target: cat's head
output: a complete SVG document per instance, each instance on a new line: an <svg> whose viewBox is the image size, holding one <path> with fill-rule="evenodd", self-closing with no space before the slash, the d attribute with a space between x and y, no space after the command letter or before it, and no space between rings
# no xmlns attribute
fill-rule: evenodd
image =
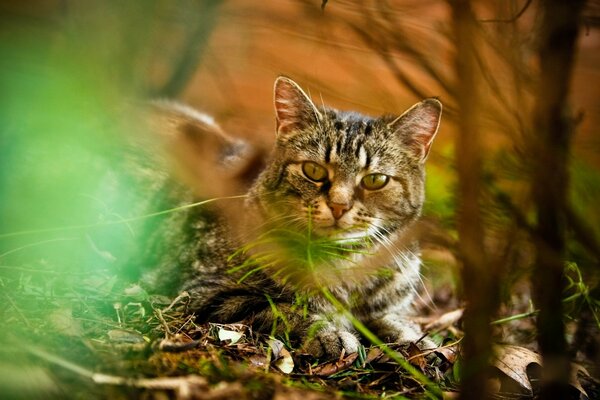
<svg viewBox="0 0 600 400"><path fill-rule="evenodd" d="M283 221L288 226L308 227L319 236L351 239L389 233L404 228L419 216L424 199L424 164L439 126L442 106L437 99L428 99L416 104L399 116L368 117L357 113L339 111L323 106L316 106L301 88L289 78L280 77L275 81L274 100L277 125L277 137L273 159L256 183L254 193L267 217Z"/></svg>

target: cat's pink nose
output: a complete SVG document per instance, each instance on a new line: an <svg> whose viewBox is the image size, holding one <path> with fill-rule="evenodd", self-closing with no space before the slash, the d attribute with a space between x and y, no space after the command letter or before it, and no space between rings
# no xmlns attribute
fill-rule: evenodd
<svg viewBox="0 0 600 400"><path fill-rule="evenodd" d="M352 205L352 203L337 203L329 202L328 205L332 212L333 217L337 220L341 218L345 212L346 212L351 209Z"/></svg>

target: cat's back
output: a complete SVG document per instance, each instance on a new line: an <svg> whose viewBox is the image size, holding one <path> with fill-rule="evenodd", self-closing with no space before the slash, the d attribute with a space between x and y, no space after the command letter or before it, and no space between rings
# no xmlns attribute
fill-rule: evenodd
<svg viewBox="0 0 600 400"><path fill-rule="evenodd" d="M232 139L225 135L209 116L178 103L161 101L146 105L139 115L144 128L140 134L133 135L126 143L121 164L116 168L119 172L109 177L116 193L128 197L129 215L141 218L132 231L134 246L124 261L124 272L132 280L140 280L143 286L151 292L172 295L177 293L189 282L200 276L206 277L208 282L214 276L224 276L229 257L238 247L220 206L229 197L240 197L228 201L243 205L243 196L232 196L239 186L233 179L240 156L249 150L243 142Z"/></svg>

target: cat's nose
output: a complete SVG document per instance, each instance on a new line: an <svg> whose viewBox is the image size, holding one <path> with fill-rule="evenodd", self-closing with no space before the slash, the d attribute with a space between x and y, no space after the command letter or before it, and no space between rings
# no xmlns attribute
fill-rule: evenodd
<svg viewBox="0 0 600 400"><path fill-rule="evenodd" d="M333 217L337 220L341 218L345 212L346 212L351 209L352 205L352 203L337 203L329 202L328 205L332 212Z"/></svg>

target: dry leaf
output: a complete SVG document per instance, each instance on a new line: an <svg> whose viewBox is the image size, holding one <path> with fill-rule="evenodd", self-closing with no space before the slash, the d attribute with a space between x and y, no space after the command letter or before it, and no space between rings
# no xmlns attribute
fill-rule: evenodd
<svg viewBox="0 0 600 400"><path fill-rule="evenodd" d="M435 354L439 357L444 361L449 363L453 365L456 361L458 354L456 347L456 345L452 346L442 346L435 350Z"/></svg>
<svg viewBox="0 0 600 400"><path fill-rule="evenodd" d="M132 330L118 329L108 330L107 334L111 342L136 344L139 343L145 343L143 335L138 332Z"/></svg>
<svg viewBox="0 0 600 400"><path fill-rule="evenodd" d="M286 374L290 374L294 368L294 363L290 353L284 346L283 342L275 338L271 338L268 342L272 355L272 359L275 360L274 365L281 371Z"/></svg>
<svg viewBox="0 0 600 400"><path fill-rule="evenodd" d="M526 371L528 365L532 363L542 364L542 360L540 355L523 347L508 345L494 346L495 358L494 365L504 373L520 384L523 387L531 391L532 387Z"/></svg>
<svg viewBox="0 0 600 400"><path fill-rule="evenodd" d="M224 341L229 340L230 344L234 344L238 342L244 335L244 334L239 332L223 329L225 328L219 327L218 333L218 337L220 341Z"/></svg>
<svg viewBox="0 0 600 400"><path fill-rule="evenodd" d="M370 363L375 362L380 360L384 354L382 350L381 349L376 347L372 347L369 351L366 358L365 363Z"/></svg>
<svg viewBox="0 0 600 400"><path fill-rule="evenodd" d="M408 361L413 365L419 367L423 371L427 365L427 363L422 351L415 343L411 342L407 348L408 356Z"/></svg>
<svg viewBox="0 0 600 400"><path fill-rule="evenodd" d="M193 348L197 347L201 342L200 340L192 340L186 336L177 334L172 337L164 339L160 341L158 346L159 350L167 352L175 352L186 351Z"/></svg>
<svg viewBox="0 0 600 400"><path fill-rule="evenodd" d="M271 350L272 354L272 359L277 360L280 356L281 352L284 348L284 343L277 339L271 338L268 342L268 344Z"/></svg>
<svg viewBox="0 0 600 400"><path fill-rule="evenodd" d="M435 331L443 329L453 325L461 319L465 310L461 308L450 312L445 313L436 319L430 322L424 327L425 331Z"/></svg>
<svg viewBox="0 0 600 400"><path fill-rule="evenodd" d="M511 378L530 391L533 390L526 371L529 364L534 363L542 366L542 357L538 354L528 349L519 346L509 345L499 345L494 347L495 357L494 364L498 369ZM577 375L579 371L589 376L589 374L586 369L578 364L571 363L571 377L569 383L583 394L587 396L587 394L579 382Z"/></svg>
<svg viewBox="0 0 600 400"><path fill-rule="evenodd" d="M312 369L312 374L320 376L329 376L346 369L350 367L355 361L358 357L358 353L353 353L344 358L322 364Z"/></svg>
<svg viewBox="0 0 600 400"><path fill-rule="evenodd" d="M282 348L279 354L280 358L276 360L275 365L279 370L286 374L290 374L294 368L294 363L290 353L286 348Z"/></svg>

